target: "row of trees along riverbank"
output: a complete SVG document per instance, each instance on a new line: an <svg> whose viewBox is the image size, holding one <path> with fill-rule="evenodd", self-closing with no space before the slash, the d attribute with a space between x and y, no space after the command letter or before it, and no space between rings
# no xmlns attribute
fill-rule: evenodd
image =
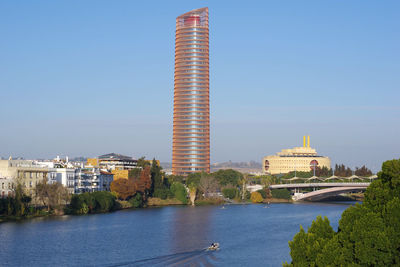
<svg viewBox="0 0 400 267"><path fill-rule="evenodd" d="M383 163L382 169L378 174L378 179L372 182L366 191L363 203L352 206L344 211L339 222L338 231L333 230L327 218L318 217L306 231L300 226L300 230L289 243L292 262L283 266L400 266L400 160L391 160Z"/></svg>
<svg viewBox="0 0 400 267"><path fill-rule="evenodd" d="M355 175L361 177L369 177L373 175L372 171L364 165L364 166L360 167L356 167L354 170L349 167L342 164L336 164L334 168L332 169L325 167L316 167L315 176L319 177L326 178L330 177L334 175L338 177L349 177ZM282 176L283 179L287 179L292 178L296 176L300 178L311 178L314 174L314 170L305 172L299 171L296 172L292 171Z"/></svg>
<svg viewBox="0 0 400 267"><path fill-rule="evenodd" d="M225 201L216 193L221 191L224 198L239 202L244 201L251 201L256 203L265 202L273 198L290 199L290 192L284 189L270 191L267 185L279 183L279 179L273 176L250 177L234 170L220 170L211 174L203 173L195 173L185 177L165 174L154 159L152 165L142 157L138 161L138 168L131 170L127 179L119 179L112 182L111 187L111 192L101 192L85 193L71 196L66 188L57 183L49 184L44 181L38 184L35 189L34 201L23 193L25 189L19 184L15 191L15 197L0 200L0 217L27 217L34 216L72 214L81 214L105 212L126 208L142 208L148 205L205 204L219 204ZM252 195L245 189L248 183L261 184L265 187Z"/></svg>

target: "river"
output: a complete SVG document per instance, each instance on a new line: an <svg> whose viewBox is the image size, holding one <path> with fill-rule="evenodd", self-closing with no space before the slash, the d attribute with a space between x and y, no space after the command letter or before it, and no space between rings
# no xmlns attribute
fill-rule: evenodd
<svg viewBox="0 0 400 267"><path fill-rule="evenodd" d="M40 218L19 222L9 222L0 224L0 266L167 266L281 266L284 261L290 262L288 242L299 230L300 225L306 228L310 226L313 219L320 215L328 217L334 230L337 230L338 222L343 211L348 207L350 203L297 203L295 204L246 205L226 205L224 210L221 206L177 207L169 207L119 211L114 213L80 216L66 216L51 218ZM221 250L212 252L203 250L212 242L219 242Z"/></svg>

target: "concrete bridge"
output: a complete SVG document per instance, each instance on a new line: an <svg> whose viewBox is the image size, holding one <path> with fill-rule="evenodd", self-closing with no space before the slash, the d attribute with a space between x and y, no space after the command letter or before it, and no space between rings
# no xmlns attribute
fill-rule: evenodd
<svg viewBox="0 0 400 267"><path fill-rule="evenodd" d="M270 185L269 188L272 189L289 189L294 190L293 200L298 201L302 200L317 201L331 196L335 196L344 193L356 192L361 191L365 191L368 186L369 186L370 182L356 182L334 183L325 183L308 183L288 184L284 184ZM300 189L304 189L305 188L312 188L314 191L303 193L300 192Z"/></svg>

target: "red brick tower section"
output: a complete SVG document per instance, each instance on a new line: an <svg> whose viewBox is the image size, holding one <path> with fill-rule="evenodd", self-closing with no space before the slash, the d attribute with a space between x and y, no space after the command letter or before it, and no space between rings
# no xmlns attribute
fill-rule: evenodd
<svg viewBox="0 0 400 267"><path fill-rule="evenodd" d="M208 8L201 8L186 13L176 18L175 61L174 94L173 134L172 173L176 175L186 175L196 172L210 172L210 129L209 96L209 37Z"/></svg>

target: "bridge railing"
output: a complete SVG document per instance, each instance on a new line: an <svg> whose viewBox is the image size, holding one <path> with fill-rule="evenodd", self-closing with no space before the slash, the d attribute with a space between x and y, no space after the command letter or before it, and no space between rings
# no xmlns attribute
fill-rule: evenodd
<svg viewBox="0 0 400 267"><path fill-rule="evenodd" d="M282 184L270 185L269 188L272 189L276 189L289 188L287 189L294 188L310 188L331 187L367 187L371 184L368 182L348 182L344 183L300 183L286 184Z"/></svg>
<svg viewBox="0 0 400 267"><path fill-rule="evenodd" d="M363 182L367 181L371 182L376 179L379 178L375 175L368 177L362 177L354 175L353 176L347 177L339 177L335 176L327 177L320 177L314 176L309 178L295 177L281 180L283 184L291 184L291 183L296 181L298 184L299 182L306 183L312 182L317 183L334 183L337 181L339 181L343 183L353 183L358 180L358 181Z"/></svg>

